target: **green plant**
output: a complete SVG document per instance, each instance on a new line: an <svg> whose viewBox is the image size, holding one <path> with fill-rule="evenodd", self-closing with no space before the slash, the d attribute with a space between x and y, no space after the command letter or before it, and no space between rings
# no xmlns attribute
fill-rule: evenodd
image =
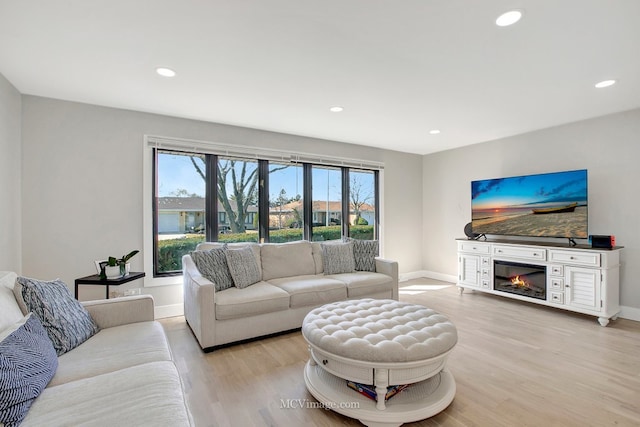
<svg viewBox="0 0 640 427"><path fill-rule="evenodd" d="M130 259L138 253L139 253L139 250L134 250L120 258L116 258L111 256L109 256L107 264L109 266L125 265Z"/></svg>
<svg viewBox="0 0 640 427"><path fill-rule="evenodd" d="M119 266L120 268L121 275L125 275L125 266L129 260L139 252L139 250L135 250L119 258L109 256L107 262L104 266L114 267ZM99 275L102 280L107 277L103 267Z"/></svg>

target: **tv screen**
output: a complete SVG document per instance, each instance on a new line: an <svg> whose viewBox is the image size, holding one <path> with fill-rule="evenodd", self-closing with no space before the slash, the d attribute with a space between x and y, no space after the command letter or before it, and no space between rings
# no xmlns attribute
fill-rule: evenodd
<svg viewBox="0 0 640 427"><path fill-rule="evenodd" d="M471 185L472 199L472 231L477 234L508 235L512 236L545 237L588 238L588 226L587 169L551 173L472 181Z"/></svg>

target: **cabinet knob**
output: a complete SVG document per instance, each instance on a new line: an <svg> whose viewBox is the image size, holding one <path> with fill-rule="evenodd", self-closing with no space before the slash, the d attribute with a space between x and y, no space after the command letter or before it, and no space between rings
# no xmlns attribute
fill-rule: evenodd
<svg viewBox="0 0 640 427"><path fill-rule="evenodd" d="M568 288L571 286L568 284L566 284L565 287Z"/></svg>

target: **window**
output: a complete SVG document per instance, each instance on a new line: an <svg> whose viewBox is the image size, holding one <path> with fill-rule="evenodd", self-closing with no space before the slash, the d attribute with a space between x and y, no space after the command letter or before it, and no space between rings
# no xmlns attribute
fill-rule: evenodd
<svg viewBox="0 0 640 427"><path fill-rule="evenodd" d="M257 218L258 206L258 161L233 158L219 158L217 164L217 191L218 211L223 213L226 220L219 227L217 241L244 241L259 242Z"/></svg>
<svg viewBox="0 0 640 427"><path fill-rule="evenodd" d="M304 218L303 181L303 165L297 164L287 164L270 162L268 182L269 186L269 241L277 243L304 239Z"/></svg>
<svg viewBox="0 0 640 427"><path fill-rule="evenodd" d="M148 210L145 203L145 217L150 219L148 229L145 225L145 269L154 270L148 286L179 283L169 276L181 275L181 258L203 241L238 242L285 242L305 239L314 241L337 240L347 236L359 239L377 239L379 218L378 195L379 164L370 169L360 166L339 164L341 160L306 158L303 162L300 154L266 152L263 159L260 153L231 153L230 149L212 149L217 144L177 141L171 140L169 146L163 146L166 140L148 138L149 155L145 157L145 173L154 178L145 183L145 192L153 202ZM146 245L153 243L153 251Z"/></svg>
<svg viewBox="0 0 640 427"><path fill-rule="evenodd" d="M154 275L180 273L182 269L181 259L183 255L195 249L196 245L205 240L205 177L204 173L205 157L201 155L162 151L158 151L156 161L155 200L156 212L154 248Z"/></svg>
<svg viewBox="0 0 640 427"><path fill-rule="evenodd" d="M312 240L317 241L342 239L342 173L340 168L328 167L320 167L312 166L312 213L313 226L312 231Z"/></svg>
<svg viewBox="0 0 640 427"><path fill-rule="evenodd" d="M349 171L349 236L356 239L360 239L369 240L377 238L376 228L377 224L376 191L376 173L373 171L355 170L353 169Z"/></svg>

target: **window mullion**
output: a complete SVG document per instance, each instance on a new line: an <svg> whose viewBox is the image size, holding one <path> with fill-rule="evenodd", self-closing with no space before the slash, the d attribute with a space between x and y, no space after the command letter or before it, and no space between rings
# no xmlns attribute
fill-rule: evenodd
<svg viewBox="0 0 640 427"><path fill-rule="evenodd" d="M343 238L349 236L350 205L349 168L341 168L342 176L342 206L341 233Z"/></svg>
<svg viewBox="0 0 640 427"><path fill-rule="evenodd" d="M375 221L374 234L373 239L379 239L380 225L380 205L379 201L380 197L379 196L380 192L379 183L379 173L378 169L373 171L374 177L374 208L375 210L374 215Z"/></svg>
<svg viewBox="0 0 640 427"><path fill-rule="evenodd" d="M206 233L206 241L213 241L217 240L218 232L218 222L217 183L217 164L218 160L217 155L212 155L208 154L205 158L206 164L206 173L207 179L205 185L205 205L208 207L205 209Z"/></svg>
<svg viewBox="0 0 640 427"><path fill-rule="evenodd" d="M269 223L270 219L269 212L269 162L265 160L259 160L258 181L258 217L259 241L263 243L265 242L269 242Z"/></svg>
<svg viewBox="0 0 640 427"><path fill-rule="evenodd" d="M312 241L312 232L313 206L312 183L312 165L307 163L303 164L303 217L304 233L303 238L308 241Z"/></svg>

